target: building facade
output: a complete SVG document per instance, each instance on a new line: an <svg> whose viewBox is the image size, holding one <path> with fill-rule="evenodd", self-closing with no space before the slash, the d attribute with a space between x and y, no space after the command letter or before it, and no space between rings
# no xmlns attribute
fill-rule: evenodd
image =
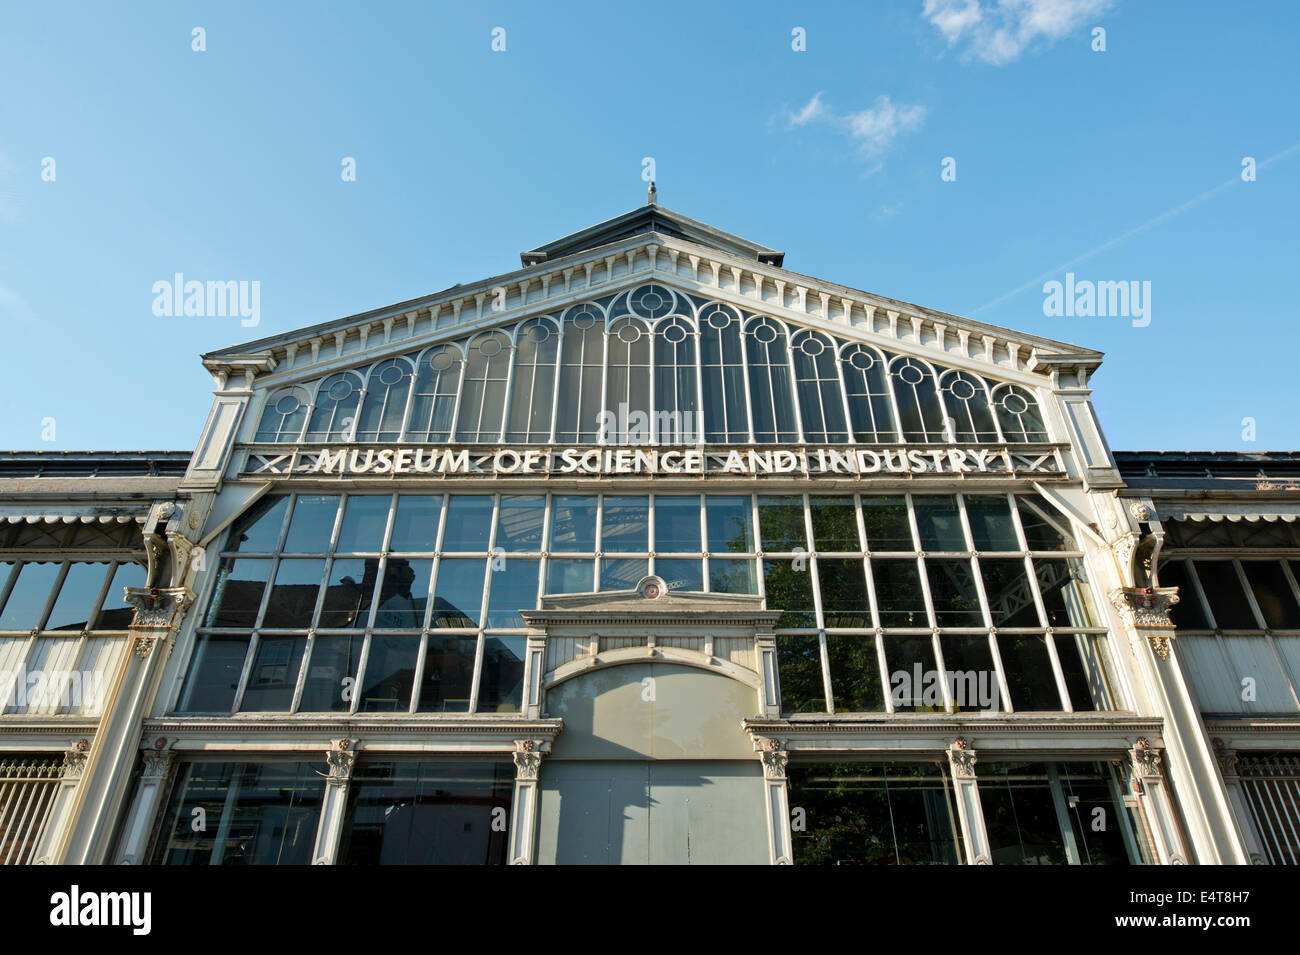
<svg viewBox="0 0 1300 955"><path fill-rule="evenodd" d="M1293 864L1300 853L1300 549L1291 497L1300 462L1286 455L1111 453L1098 423L1088 386L1101 354L787 272L781 253L651 204L524 254L519 270L394 306L205 355L217 388L194 453L142 455L134 466L165 470L147 489L118 478L15 478L0 498L9 525L0 608L0 669L42 671L74 656L111 683L100 710L12 701L0 717L0 861L147 864L606 863ZM109 545L77 535L108 515L119 532ZM13 467L39 470L51 455L13 455Z"/></svg>

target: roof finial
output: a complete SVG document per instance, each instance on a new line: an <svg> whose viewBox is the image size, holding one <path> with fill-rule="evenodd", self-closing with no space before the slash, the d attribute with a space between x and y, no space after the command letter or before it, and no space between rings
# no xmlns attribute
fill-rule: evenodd
<svg viewBox="0 0 1300 955"><path fill-rule="evenodd" d="M657 205L657 189L654 181L651 181L647 193L647 205Z"/></svg>

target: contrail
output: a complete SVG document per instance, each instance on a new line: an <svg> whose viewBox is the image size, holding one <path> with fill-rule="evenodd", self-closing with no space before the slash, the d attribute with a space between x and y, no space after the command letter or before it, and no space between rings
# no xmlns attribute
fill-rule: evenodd
<svg viewBox="0 0 1300 955"><path fill-rule="evenodd" d="M1211 198L1234 184L1242 181L1238 175L1168 210L1084 253L1033 278L1021 285L970 312L971 317L995 306L1029 289L1037 286L1046 279L1059 275L1063 271L1156 226L1170 218L1191 208ZM1299 150L1299 142L1257 163L1257 169L1261 169Z"/></svg>

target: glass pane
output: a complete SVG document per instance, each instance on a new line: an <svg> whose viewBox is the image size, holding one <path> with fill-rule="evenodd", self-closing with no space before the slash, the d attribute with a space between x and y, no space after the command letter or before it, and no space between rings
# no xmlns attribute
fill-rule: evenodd
<svg viewBox="0 0 1300 955"><path fill-rule="evenodd" d="M332 563L328 583L322 604L318 625L322 629L347 629L364 627L368 624L370 606L378 569L378 558L335 558Z"/></svg>
<svg viewBox="0 0 1300 955"><path fill-rule="evenodd" d="M981 557L978 562L990 608L992 625L996 627L1037 627L1041 626L1024 561L1018 558L994 559Z"/></svg>
<svg viewBox="0 0 1300 955"><path fill-rule="evenodd" d="M871 636L849 636L827 635L827 647L835 712L885 712L885 705L875 638Z"/></svg>
<svg viewBox="0 0 1300 955"><path fill-rule="evenodd" d="M539 552L543 549L542 544L543 524L545 512L545 496L502 495L495 547L506 552Z"/></svg>
<svg viewBox="0 0 1300 955"><path fill-rule="evenodd" d="M917 563L915 559L882 560L873 559L871 565L881 627L929 627Z"/></svg>
<svg viewBox="0 0 1300 955"><path fill-rule="evenodd" d="M1280 561L1252 561L1242 561L1242 566L1267 626L1272 629L1291 629L1300 628L1300 608Z"/></svg>
<svg viewBox="0 0 1300 955"><path fill-rule="evenodd" d="M378 599L378 605L373 626L377 629L417 629L422 627L427 604L433 562L431 558L420 559L388 557L387 563Z"/></svg>
<svg viewBox="0 0 1300 955"><path fill-rule="evenodd" d="M701 543L700 500L698 496L683 497L655 495L655 550L661 553L698 553L703 550Z"/></svg>
<svg viewBox="0 0 1300 955"><path fill-rule="evenodd" d="M816 626L811 574L808 569L806 560L800 561L801 565L797 570L792 560L763 560L763 568L765 583L767 609L785 611L776 625L780 628L800 628Z"/></svg>
<svg viewBox="0 0 1300 955"><path fill-rule="evenodd" d="M486 636L484 642L484 660L479 695L478 712L517 712L521 706L526 637L522 636Z"/></svg>
<svg viewBox="0 0 1300 955"><path fill-rule="evenodd" d="M600 591L632 590L648 573L648 560L641 558L636 559L605 559L601 560L600 581Z"/></svg>
<svg viewBox="0 0 1300 955"><path fill-rule="evenodd" d="M45 630L82 630L86 628L98 599L110 564L98 562L92 563L73 562L69 566L50 614L44 626Z"/></svg>
<svg viewBox="0 0 1300 955"><path fill-rule="evenodd" d="M1062 865L1068 862L1045 764L1002 764L989 766L987 778L981 773L978 786L993 862L997 864L1024 865Z"/></svg>
<svg viewBox="0 0 1300 955"><path fill-rule="evenodd" d="M967 495L964 498L974 549L978 551L1021 551L1017 536L1006 495Z"/></svg>
<svg viewBox="0 0 1300 955"><path fill-rule="evenodd" d="M606 552L648 552L648 497L619 497L605 496L604 503L602 534L602 549Z"/></svg>
<svg viewBox="0 0 1300 955"><path fill-rule="evenodd" d="M593 553L596 548L597 497L592 496L556 496L552 502L551 551Z"/></svg>
<svg viewBox="0 0 1300 955"><path fill-rule="evenodd" d="M247 514L238 521L227 542L227 548L232 551L269 554L277 550L285 515L288 511L289 495L264 497L252 506Z"/></svg>
<svg viewBox="0 0 1300 955"><path fill-rule="evenodd" d="M429 635L418 706L419 712L465 712L469 711L477 648L477 636Z"/></svg>
<svg viewBox="0 0 1300 955"><path fill-rule="evenodd" d="M776 639L782 713L826 713L825 689L821 663L820 641L817 635L779 635Z"/></svg>
<svg viewBox="0 0 1300 955"><path fill-rule="evenodd" d="M182 764L164 817L163 829L152 859L154 865L310 865L314 849L324 787L318 767L310 763L283 762ZM196 828L195 819L203 818L206 825Z"/></svg>
<svg viewBox="0 0 1300 955"><path fill-rule="evenodd" d="M762 548L768 552L789 552L808 550L803 502L800 496L759 496L758 503L760 532Z"/></svg>
<svg viewBox="0 0 1300 955"><path fill-rule="evenodd" d="M1031 634L1014 635L1003 633L997 636L997 642L1011 699L1010 704L1018 711L1059 711L1063 709L1046 645L1044 636Z"/></svg>
<svg viewBox="0 0 1300 955"><path fill-rule="evenodd" d="M1033 560L1049 626L1060 627L1098 627L1099 619L1093 606L1091 592L1082 561L1076 558L1058 559L1040 557Z"/></svg>
<svg viewBox="0 0 1300 955"><path fill-rule="evenodd" d="M311 650L303 691L299 705L299 712L345 712L350 710L354 694L359 662L364 643L364 635L357 634L332 636L317 635Z"/></svg>
<svg viewBox="0 0 1300 955"><path fill-rule="evenodd" d="M373 553L381 550L391 504L391 496L364 495L360 496L349 496L346 503L336 551L340 553Z"/></svg>
<svg viewBox="0 0 1300 955"><path fill-rule="evenodd" d="M669 591L703 592L703 565L701 559L672 559L656 558L655 571L665 582Z"/></svg>
<svg viewBox="0 0 1300 955"><path fill-rule="evenodd" d="M751 499L747 496L724 497L709 494L706 498L707 549L714 553L754 553L754 540Z"/></svg>
<svg viewBox="0 0 1300 955"><path fill-rule="evenodd" d="M963 635L943 634L940 640L944 657L945 673L956 712L996 712L1001 710L1001 693L988 635Z"/></svg>
<svg viewBox="0 0 1300 955"><path fill-rule="evenodd" d="M755 560L709 558L709 584L711 593L758 594Z"/></svg>
<svg viewBox="0 0 1300 955"><path fill-rule="evenodd" d="M906 636L885 634L884 643L891 697L896 711L940 712L944 710L943 689L935 663L931 637L922 635Z"/></svg>
<svg viewBox="0 0 1300 955"><path fill-rule="evenodd" d="M358 707L359 712L405 712L409 710L420 641L419 636L402 634L373 634L370 638Z"/></svg>
<svg viewBox="0 0 1300 955"><path fill-rule="evenodd" d="M435 550L442 511L442 497L438 495L399 495L391 540L387 550L394 552L413 552L430 553Z"/></svg>
<svg viewBox="0 0 1300 955"><path fill-rule="evenodd" d="M1210 561L1198 560L1193 563L1219 630L1240 629L1261 629L1245 595L1234 565L1231 561Z"/></svg>
<svg viewBox="0 0 1300 955"><path fill-rule="evenodd" d="M1044 501L1031 499L1027 497L1017 497L1017 507L1028 546L1031 551L1061 551L1074 549L1068 530L1068 524L1060 514L1053 511Z"/></svg>
<svg viewBox="0 0 1300 955"><path fill-rule="evenodd" d="M177 710L181 712L193 712L229 714L233 709L235 696L247 653L250 636L246 634L201 634L198 638L186 681L179 698Z"/></svg>
<svg viewBox="0 0 1300 955"><path fill-rule="evenodd" d="M1081 865L1125 865L1130 864L1119 815L1125 808L1115 804L1107 768L1097 763L1058 763L1059 779Z"/></svg>
<svg viewBox="0 0 1300 955"><path fill-rule="evenodd" d="M340 497L331 495L297 495L284 548L285 553L325 553L329 548Z"/></svg>
<svg viewBox="0 0 1300 955"><path fill-rule="evenodd" d="M825 628L856 628L871 627L870 602L867 591L864 564L861 559L840 559L818 558L817 566Z"/></svg>
<svg viewBox="0 0 1300 955"><path fill-rule="evenodd" d="M510 559L499 562L492 560L489 578L490 594L486 626L490 628L516 628L526 626L519 610L531 610L536 608L539 579L539 561L530 559Z"/></svg>
<svg viewBox="0 0 1300 955"><path fill-rule="evenodd" d="M301 662L306 643L306 636L276 636L260 635L241 706L241 712L289 712L299 674Z"/></svg>
<svg viewBox="0 0 1300 955"><path fill-rule="evenodd" d="M48 562L28 562L22 564L0 617L0 630L13 630L28 631L40 625L48 599L62 567L62 563Z"/></svg>
<svg viewBox="0 0 1300 955"><path fill-rule="evenodd" d="M968 550L962 528L955 498L949 496L917 495L912 498L922 550L929 551L956 551L963 552Z"/></svg>
<svg viewBox="0 0 1300 955"><path fill-rule="evenodd" d="M508 763L423 762L394 760L381 762L361 761L349 787L347 813L338 856L347 865L435 864L502 865L507 861L508 833L493 825L494 819L509 814L515 769Z"/></svg>
<svg viewBox="0 0 1300 955"><path fill-rule="evenodd" d="M279 564L271 590L262 624L265 629L305 629L311 627L317 598L324 574L324 559L282 559Z"/></svg>
<svg viewBox="0 0 1300 955"><path fill-rule="evenodd" d="M927 558L926 563L927 574L937 625L941 627L976 627L984 625L979 603L971 562L964 559L945 559Z"/></svg>
<svg viewBox="0 0 1300 955"><path fill-rule="evenodd" d="M479 623L484 587L486 561L480 558L470 559L453 559L443 558L438 565L434 604L430 626L438 627L475 627Z"/></svg>
<svg viewBox="0 0 1300 955"><path fill-rule="evenodd" d="M114 577L105 595L95 626L96 630L115 630L126 629L134 618L134 607L126 603L124 598L125 588L142 588L146 582L146 570L142 565L134 563L120 563L117 567Z"/></svg>
<svg viewBox="0 0 1300 955"><path fill-rule="evenodd" d="M469 552L485 553L488 549L493 507L492 497L486 496L450 495L448 502L442 552L446 553Z"/></svg>
<svg viewBox="0 0 1300 955"><path fill-rule="evenodd" d="M1180 560L1171 560L1161 564L1159 571L1159 582L1162 587L1177 587L1180 600L1170 610L1171 620L1176 628L1187 630L1204 630L1211 629L1202 607L1201 600L1188 578L1187 562Z"/></svg>
<svg viewBox="0 0 1300 955"><path fill-rule="evenodd" d="M267 559L228 558L222 560L205 626L250 628L255 624L265 585L269 578L271 561ZM4 625L0 625L0 629L9 629Z"/></svg>
<svg viewBox="0 0 1300 955"><path fill-rule="evenodd" d="M942 770L935 764L791 763L788 770L789 804L804 809L805 830L793 832L794 859L798 865L957 865L961 858L957 813L949 784Z"/></svg>
<svg viewBox="0 0 1300 955"><path fill-rule="evenodd" d="M860 552L862 548L857 525L857 506L852 496L837 496L815 497L810 498L810 511L812 520L814 547L818 552Z"/></svg>
<svg viewBox="0 0 1300 955"><path fill-rule="evenodd" d="M906 498L901 496L862 496L862 508L868 549L874 552L907 551L916 551L909 520Z"/></svg>
<svg viewBox="0 0 1300 955"><path fill-rule="evenodd" d="M1080 634L1055 634L1056 648L1068 694L1074 711L1112 710L1117 708L1110 688L1113 684L1105 637Z"/></svg>
<svg viewBox="0 0 1300 955"><path fill-rule="evenodd" d="M549 594L588 593L594 591L594 559L561 559L551 558L548 563L546 588L545 592Z"/></svg>

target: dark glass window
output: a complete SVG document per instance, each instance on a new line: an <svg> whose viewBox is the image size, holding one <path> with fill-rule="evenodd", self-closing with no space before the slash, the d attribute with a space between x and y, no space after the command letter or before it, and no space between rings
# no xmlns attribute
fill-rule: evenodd
<svg viewBox="0 0 1300 955"><path fill-rule="evenodd" d="M816 635L778 635L776 639L782 712L787 713L826 713L825 689L821 664L820 641Z"/></svg>
<svg viewBox="0 0 1300 955"><path fill-rule="evenodd" d="M597 499L593 496L589 497L575 496L556 496L552 502L551 551L574 552L593 553L596 548Z"/></svg>
<svg viewBox="0 0 1300 955"><path fill-rule="evenodd" d="M829 628L864 628L872 625L863 561L859 559L839 559L819 558L818 563L818 572L825 626Z"/></svg>
<svg viewBox="0 0 1300 955"><path fill-rule="evenodd" d="M514 769L508 762L423 762L404 760L359 762L349 786L347 813L339 851L340 860L349 865L398 864L505 864L508 848L508 831L500 822L508 817L513 789Z"/></svg>
<svg viewBox="0 0 1300 955"><path fill-rule="evenodd" d="M301 495L296 496L284 549L285 553L324 553L329 549L340 498L332 495Z"/></svg>
<svg viewBox="0 0 1300 955"><path fill-rule="evenodd" d="M906 498L902 496L862 496L862 506L868 549L874 552L908 551L916 551L909 520Z"/></svg>
<svg viewBox="0 0 1300 955"><path fill-rule="evenodd" d="M478 638L471 636L445 635L429 635L418 707L420 712L467 712L470 704Z"/></svg>
<svg viewBox="0 0 1300 955"><path fill-rule="evenodd" d="M656 558L655 574L663 579L671 591L703 592L703 565L701 559L672 559Z"/></svg>
<svg viewBox="0 0 1300 955"><path fill-rule="evenodd" d="M493 628L516 628L526 626L519 611L535 609L538 585L539 561L513 558L499 562L491 560L490 587L487 626Z"/></svg>
<svg viewBox="0 0 1300 955"><path fill-rule="evenodd" d="M1007 498L1003 495L965 495L964 499L974 547L978 551L1021 551L1021 546L1017 537Z"/></svg>
<svg viewBox="0 0 1300 955"><path fill-rule="evenodd" d="M345 712L350 710L355 693L356 677L364 638L361 634L326 636L318 635L314 638L299 706L299 712Z"/></svg>
<svg viewBox="0 0 1300 955"><path fill-rule="evenodd" d="M277 549L285 515L288 509L289 495L262 498L237 522L227 544L228 550L265 554L272 553Z"/></svg>
<svg viewBox="0 0 1300 955"><path fill-rule="evenodd" d="M1033 559L1049 627L1095 627L1098 623L1082 562L1076 559L1038 558Z"/></svg>
<svg viewBox="0 0 1300 955"><path fill-rule="evenodd" d="M1059 711L1063 708L1043 634L998 634L997 640L1012 705L1016 711Z"/></svg>
<svg viewBox="0 0 1300 955"><path fill-rule="evenodd" d="M1271 629L1291 629L1300 628L1300 610L1281 561L1242 560L1242 566L1266 624Z"/></svg>
<svg viewBox="0 0 1300 955"><path fill-rule="evenodd" d="M656 495L655 500L655 550L660 553L685 552L697 553L702 550L701 541L700 500L697 496L683 497Z"/></svg>
<svg viewBox="0 0 1300 955"><path fill-rule="evenodd" d="M271 561L266 559L227 558L222 561L205 625L211 627L249 628L255 624L263 593L270 574ZM0 623L0 629L13 629L4 623Z"/></svg>
<svg viewBox="0 0 1300 955"><path fill-rule="evenodd" d="M495 546L507 552L536 552L542 550L543 525L545 512L545 498L541 496L503 495L501 499L498 528Z"/></svg>
<svg viewBox="0 0 1300 955"><path fill-rule="evenodd" d="M448 501L442 550L445 553L485 552L488 548L493 506L492 499L487 496L451 495Z"/></svg>
<svg viewBox="0 0 1300 955"><path fill-rule="evenodd" d="M881 627L929 627L916 559L872 559L871 566Z"/></svg>
<svg viewBox="0 0 1300 955"><path fill-rule="evenodd" d="M375 629L416 629L422 627L426 608L433 562L430 558L408 558L388 557L379 594L374 623Z"/></svg>
<svg viewBox="0 0 1300 955"><path fill-rule="evenodd" d="M78 631L86 629L103 587L109 564L99 562L93 563L73 562L69 565L48 618L43 628L47 630L73 630Z"/></svg>
<svg viewBox="0 0 1300 955"><path fill-rule="evenodd" d="M25 562L20 567L0 617L0 630L30 630L40 625L53 586L62 567L62 563L36 562Z"/></svg>
<svg viewBox="0 0 1300 955"><path fill-rule="evenodd" d="M340 553L352 553L356 552L375 553L381 549L391 503L390 495L352 495L347 498L336 550Z"/></svg>
<svg viewBox="0 0 1300 955"><path fill-rule="evenodd" d="M742 594L758 594L755 564L754 560L710 558L709 563L710 592Z"/></svg>
<svg viewBox="0 0 1300 955"><path fill-rule="evenodd" d="M337 558L332 561L327 585L317 627L324 629L362 628L368 623L370 606L378 571L378 558Z"/></svg>
<svg viewBox="0 0 1300 955"><path fill-rule="evenodd" d="M931 638L927 635L897 635L885 634L884 644L891 697L896 711L944 711L944 702L942 684L935 662Z"/></svg>
<svg viewBox="0 0 1300 955"><path fill-rule="evenodd" d="M1162 564L1159 571L1159 582L1162 587L1178 587L1179 602L1170 609L1171 620L1176 628L1187 630L1202 630L1211 629L1203 610L1200 598L1188 577L1186 562L1182 560L1171 560Z"/></svg>
<svg viewBox="0 0 1300 955"><path fill-rule="evenodd" d="M320 772L314 764L290 762L252 762L244 763L185 763L180 767L163 820L162 831L153 855L152 864L175 865L309 865L312 860L324 787Z"/></svg>
<svg viewBox="0 0 1300 955"><path fill-rule="evenodd" d="M1232 561L1214 561L1198 560L1193 563L1219 630L1244 629L1261 629L1250 606Z"/></svg>
<svg viewBox="0 0 1300 955"><path fill-rule="evenodd" d="M605 496L604 501L602 531L602 550L606 552L648 552L648 511L649 503L647 497L623 497Z"/></svg>
<svg viewBox="0 0 1300 955"><path fill-rule="evenodd" d="M594 561L590 559L560 559L552 558L548 560L546 594L586 593L594 591Z"/></svg>
<svg viewBox="0 0 1300 955"><path fill-rule="evenodd" d="M436 546L442 510L442 496L420 495L399 495L390 544L388 549L393 552L433 552Z"/></svg>
<svg viewBox="0 0 1300 955"><path fill-rule="evenodd" d="M814 547L819 552L856 552L862 550L857 523L857 508L853 498L849 496L815 496L810 499L810 511L812 520Z"/></svg>
<svg viewBox="0 0 1300 955"><path fill-rule="evenodd" d="M639 582L648 575L648 560L644 558L632 559L602 559L600 574L600 590L605 591L633 590Z"/></svg>
<svg viewBox="0 0 1300 955"><path fill-rule="evenodd" d="M1017 507L1029 549L1033 551L1062 551L1074 549L1068 530L1068 525L1064 517L1051 511L1050 505L1041 500L1031 500L1025 497L1017 497Z"/></svg>
<svg viewBox="0 0 1300 955"><path fill-rule="evenodd" d="M317 599L324 574L324 560L315 558L303 559L286 558L280 561L276 572L262 626L273 629L306 629L311 627Z"/></svg>
<svg viewBox="0 0 1300 955"><path fill-rule="evenodd" d="M709 495L706 499L707 549L714 553L753 553L754 541L751 499L747 496L728 497Z"/></svg>
<svg viewBox="0 0 1300 955"><path fill-rule="evenodd" d="M800 496L760 496L758 500L759 522L762 548L767 552L807 551L807 540L803 502Z"/></svg>
<svg viewBox="0 0 1300 955"><path fill-rule="evenodd" d="M979 565L990 610L992 625L1001 628L1041 626L1024 560L1017 558L994 559L980 557Z"/></svg>
<svg viewBox="0 0 1300 955"><path fill-rule="evenodd" d="M980 800L994 864L1029 865L1064 865L1068 861L1049 779L1043 764L995 764L979 775Z"/></svg>
<svg viewBox="0 0 1300 955"><path fill-rule="evenodd" d="M943 634L941 638L941 648L943 652L946 678L951 691L955 712L979 711L992 712L1002 710L1000 687L988 635L975 635Z"/></svg>
<svg viewBox="0 0 1300 955"><path fill-rule="evenodd" d="M486 636L484 644L484 658L478 704L478 712L518 712L522 699L524 663L526 648L526 637L522 636Z"/></svg>
<svg viewBox="0 0 1300 955"><path fill-rule="evenodd" d="M444 558L439 561L431 626L440 627L477 627L481 613L486 563L482 558Z"/></svg>
<svg viewBox="0 0 1300 955"><path fill-rule="evenodd" d="M960 516L956 501L952 496L917 495L912 498L922 550L929 551L963 552L968 550L960 520Z"/></svg>
<svg viewBox="0 0 1300 955"><path fill-rule="evenodd" d="M370 636L370 643L361 683L362 687L358 708L362 712L404 712L409 711L420 641L418 636L402 634L376 634Z"/></svg>
<svg viewBox="0 0 1300 955"><path fill-rule="evenodd" d="M216 713L230 713L233 709L235 696L247 654L250 637L246 634L201 634L198 638L185 683L181 692L177 709L181 712Z"/></svg>
<svg viewBox="0 0 1300 955"><path fill-rule="evenodd" d="M970 559L944 559L928 558L926 562L927 576L937 624L941 627L976 627L984 625Z"/></svg>
<svg viewBox="0 0 1300 955"><path fill-rule="evenodd" d="M99 630L115 630L126 629L134 618L134 607L126 603L124 596L126 588L142 588L146 582L146 570L140 563L118 563L112 582L105 595L95 626Z"/></svg>
<svg viewBox="0 0 1300 955"><path fill-rule="evenodd" d="M885 708L875 637L871 636L829 635L826 640L835 712L883 712Z"/></svg>
<svg viewBox="0 0 1300 955"><path fill-rule="evenodd" d="M794 561L787 559L763 560L767 609L785 611L777 625L782 628L803 628L816 626L811 574L805 562L798 570L794 566Z"/></svg>
<svg viewBox="0 0 1300 955"><path fill-rule="evenodd" d="M249 712L288 712L291 706L306 642L306 636L275 636L261 635L258 641L240 709Z"/></svg>

